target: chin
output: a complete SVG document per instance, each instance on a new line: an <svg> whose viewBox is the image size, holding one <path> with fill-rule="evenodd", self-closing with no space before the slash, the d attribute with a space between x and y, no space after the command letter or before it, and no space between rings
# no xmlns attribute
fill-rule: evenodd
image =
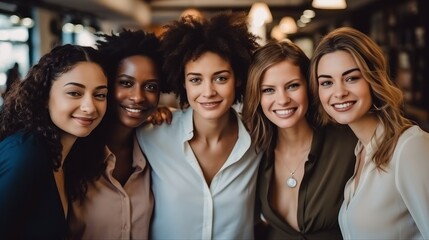
<svg viewBox="0 0 429 240"><path fill-rule="evenodd" d="M347 125L351 123L352 122L348 119L336 119L334 118L336 122L343 125Z"/></svg>
<svg viewBox="0 0 429 240"><path fill-rule="evenodd" d="M136 121L137 120L134 120L130 121L123 121L122 123L125 127L132 128L136 128L140 126L145 122L144 120L140 120Z"/></svg>

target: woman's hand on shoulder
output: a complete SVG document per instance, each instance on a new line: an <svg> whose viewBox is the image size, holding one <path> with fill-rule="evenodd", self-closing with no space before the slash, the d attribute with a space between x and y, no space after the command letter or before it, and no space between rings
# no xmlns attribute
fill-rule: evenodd
<svg viewBox="0 0 429 240"><path fill-rule="evenodd" d="M163 107L159 107L147 118L146 122L151 123L154 125L160 125L165 122L168 124L170 124L172 120L172 111L169 107L161 106Z"/></svg>

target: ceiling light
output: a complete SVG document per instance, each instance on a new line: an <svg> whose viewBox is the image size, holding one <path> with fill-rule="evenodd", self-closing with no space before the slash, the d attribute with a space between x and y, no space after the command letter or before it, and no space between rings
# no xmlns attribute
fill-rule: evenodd
<svg viewBox="0 0 429 240"><path fill-rule="evenodd" d="M271 36L272 38L277 40L279 41L284 39L285 37L285 35L281 30L279 26L280 25L275 25L277 26L274 26L271 32Z"/></svg>
<svg viewBox="0 0 429 240"><path fill-rule="evenodd" d="M305 17L310 19L315 17L315 11L310 9L305 10L303 12L303 16L305 16Z"/></svg>
<svg viewBox="0 0 429 240"><path fill-rule="evenodd" d="M257 26L262 26L263 24L272 22L273 18L271 13L267 4L263 2L255 2L257 3L253 3L249 12L248 16L252 25Z"/></svg>
<svg viewBox="0 0 429 240"><path fill-rule="evenodd" d="M345 0L313 0L312 5L314 8L327 9L344 9L348 6L347 5Z"/></svg>
<svg viewBox="0 0 429 240"><path fill-rule="evenodd" d="M292 34L297 32L297 26L295 20L291 17L283 17L280 22L279 26L281 31L286 34Z"/></svg>

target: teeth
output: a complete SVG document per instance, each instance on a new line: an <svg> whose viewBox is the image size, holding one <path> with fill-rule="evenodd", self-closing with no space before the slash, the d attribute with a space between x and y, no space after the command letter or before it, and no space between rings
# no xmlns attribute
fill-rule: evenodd
<svg viewBox="0 0 429 240"><path fill-rule="evenodd" d="M217 104L218 103L215 102L211 103L203 103L204 106L213 106Z"/></svg>
<svg viewBox="0 0 429 240"><path fill-rule="evenodd" d="M352 103L350 102L346 103L338 104L334 104L334 107L337 108L341 109L346 108L352 105Z"/></svg>
<svg viewBox="0 0 429 240"><path fill-rule="evenodd" d="M139 113L143 110L140 109L126 108L125 108L127 111L135 113Z"/></svg>
<svg viewBox="0 0 429 240"><path fill-rule="evenodd" d="M285 110L275 110L275 114L276 113L280 115L286 115L291 113L295 110L291 109L287 109Z"/></svg>

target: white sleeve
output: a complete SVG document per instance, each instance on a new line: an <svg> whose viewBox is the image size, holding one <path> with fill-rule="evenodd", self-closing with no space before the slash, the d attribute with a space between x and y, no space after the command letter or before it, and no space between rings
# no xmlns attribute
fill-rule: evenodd
<svg viewBox="0 0 429 240"><path fill-rule="evenodd" d="M429 134L420 130L418 133L399 140L396 149L398 154L394 157L399 157L397 167L395 171L396 177L395 183L402 198L424 239L429 239Z"/></svg>

